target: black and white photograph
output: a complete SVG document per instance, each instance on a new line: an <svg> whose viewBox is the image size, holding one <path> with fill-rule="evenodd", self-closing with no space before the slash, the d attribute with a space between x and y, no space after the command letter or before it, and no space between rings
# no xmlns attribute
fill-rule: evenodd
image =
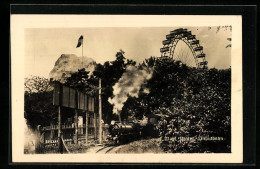
<svg viewBox="0 0 260 169"><path fill-rule="evenodd" d="M12 158L20 162L130 162L206 162L210 163L233 162L242 162L242 47L241 16L233 16L130 16L120 15L116 16L106 15L101 16L91 15L72 16L46 15L12 15L11 21L12 96L12 102L17 103L12 105Z"/></svg>

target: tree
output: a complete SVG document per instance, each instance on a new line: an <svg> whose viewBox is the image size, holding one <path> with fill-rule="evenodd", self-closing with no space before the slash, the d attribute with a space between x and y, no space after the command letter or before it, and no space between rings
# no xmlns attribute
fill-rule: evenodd
<svg viewBox="0 0 260 169"><path fill-rule="evenodd" d="M30 78L25 78L25 82L24 85L25 89L24 100L24 116L27 121L28 126L29 125L34 129L39 125L45 126L50 124L51 123L55 123L57 115L57 111L55 107L52 104L52 92L53 88L50 84L48 79L42 77L34 76Z"/></svg>
<svg viewBox="0 0 260 169"><path fill-rule="evenodd" d="M30 78L25 78L24 87L25 87L25 91L27 94L38 93L43 93L48 92L53 90L53 88L50 84L49 80L46 78L41 77L37 76L33 76Z"/></svg>
<svg viewBox="0 0 260 169"><path fill-rule="evenodd" d="M93 74L95 76L98 78L101 78L102 82L102 102L103 118L106 123L111 123L109 122L113 119L117 119L117 116L113 114L113 105L112 105L108 102L108 98L112 97L113 95L113 87L118 81L121 77L122 75L125 71L127 66L130 65L134 65L137 63L124 57L125 52L122 50L116 53L116 58L114 61L110 62L105 62L104 65L98 64Z"/></svg>
<svg viewBox="0 0 260 169"><path fill-rule="evenodd" d="M125 52L121 49L120 51L116 53L114 61L108 61L103 64L97 64L93 73L90 76L90 72L86 72L85 69L82 69L77 72L72 74L71 77L67 78L65 84L69 86L84 92L91 95L97 95L98 87L98 79L100 78L102 82L102 107L103 117L102 117L105 123L111 123L109 122L113 119L114 119L118 118L112 113L113 107L108 101L108 98L112 96L113 94L113 87L115 84L120 78L125 71L127 65L134 65L137 63L124 57Z"/></svg>
<svg viewBox="0 0 260 169"><path fill-rule="evenodd" d="M144 115L151 114L161 114L162 118L159 126L162 140L168 142L169 144L167 148L171 152L204 152L208 151L213 152L230 152L230 139L231 129L230 125L231 103L231 69L222 70L212 69L200 69L188 67L180 62L168 57L163 57L157 58L151 57L138 66L141 68L144 67L149 67L153 69L153 76L144 87L149 89L150 93L144 93L140 92L138 98L129 97L124 106L122 112L124 112L126 116L134 116L140 118ZM212 136L223 137L225 140L218 142L209 141L185 142L178 142L176 143L172 141L174 137L200 137Z"/></svg>
<svg viewBox="0 0 260 169"><path fill-rule="evenodd" d="M167 57L164 57L157 60L154 65L154 73L153 78L149 81L148 85L150 89L150 108L152 113L157 113L162 114L163 118L159 126L162 140L167 141L169 144L168 148L170 152L204 152L208 151L213 152L230 152L230 132L231 96L231 69L222 70L212 69L206 70L188 67ZM223 137L224 141L217 142L209 141L185 142L179 142L175 143L173 140L174 137L200 137L198 136L205 137L210 136Z"/></svg>
<svg viewBox="0 0 260 169"><path fill-rule="evenodd" d="M76 72L71 74L71 76L66 79L65 85L78 90L87 94L91 96L95 96L97 94L98 86L98 79L93 77L94 76L89 74L91 73L89 71L85 71L84 67L83 69L80 69Z"/></svg>

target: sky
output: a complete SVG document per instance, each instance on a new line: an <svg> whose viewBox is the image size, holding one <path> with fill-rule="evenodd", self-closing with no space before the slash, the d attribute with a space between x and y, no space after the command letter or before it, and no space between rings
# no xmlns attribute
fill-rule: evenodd
<svg viewBox="0 0 260 169"><path fill-rule="evenodd" d="M25 67L25 77L36 76L40 76L48 78L50 72L58 58L63 54L74 54L78 56L82 56L82 47L76 48L78 38L82 35L84 36L83 47L83 55L92 58L98 63L103 63L106 61L111 61L115 59L115 54L121 49L125 52L125 56L127 59L131 59L139 63L152 56L161 57L160 48L163 47L162 42L171 31L181 27L92 27L94 28L89 27L85 28L25 28L25 55L24 59ZM225 69L231 67L231 48L225 48L231 42L226 39L232 37L230 28L220 28L218 32L216 27L210 27L204 26L202 27L185 27L194 34L199 41L200 39L200 44L203 48L209 68Z"/></svg>

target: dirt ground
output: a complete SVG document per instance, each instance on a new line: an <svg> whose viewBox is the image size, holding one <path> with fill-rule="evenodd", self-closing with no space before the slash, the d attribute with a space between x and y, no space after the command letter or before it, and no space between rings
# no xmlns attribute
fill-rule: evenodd
<svg viewBox="0 0 260 169"><path fill-rule="evenodd" d="M93 154L97 154L95 153L102 154L106 154L125 153L163 153L163 151L159 145L158 140L159 139L147 139L143 140L140 140L131 142L126 144L118 145L109 145L111 146L105 145L95 145L91 146L84 151L82 151L82 153Z"/></svg>

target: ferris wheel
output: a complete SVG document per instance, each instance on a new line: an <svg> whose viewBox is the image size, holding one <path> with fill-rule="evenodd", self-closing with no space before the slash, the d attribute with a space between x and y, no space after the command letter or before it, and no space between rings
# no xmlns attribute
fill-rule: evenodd
<svg viewBox="0 0 260 169"><path fill-rule="evenodd" d="M162 56L167 56L172 57L177 60L180 60L182 63L188 65L186 66L201 68L206 69L208 63L205 58L205 53L203 53L203 47L200 45L199 40L197 40L195 35L192 35L191 31L187 31L187 29L182 28L174 30L169 33L171 34L166 35L166 40L162 41L163 46L160 50Z"/></svg>

